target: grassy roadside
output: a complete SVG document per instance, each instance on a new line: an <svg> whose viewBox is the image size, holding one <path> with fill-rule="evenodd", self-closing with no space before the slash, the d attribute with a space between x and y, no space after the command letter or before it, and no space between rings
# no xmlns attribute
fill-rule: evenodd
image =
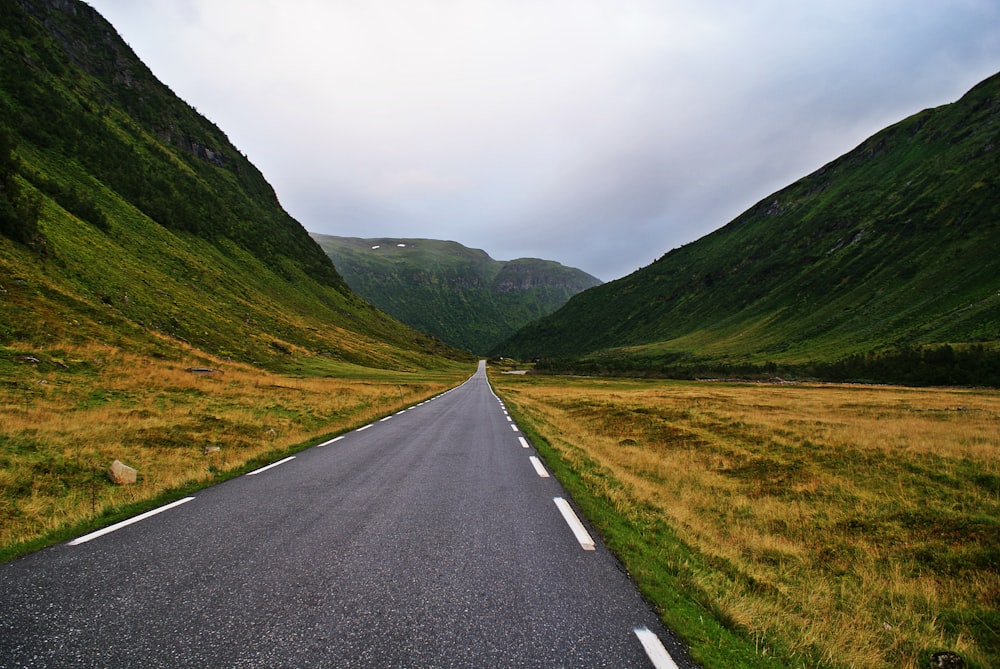
<svg viewBox="0 0 1000 669"><path fill-rule="evenodd" d="M321 359L311 361L312 376L290 376L208 356L194 349L170 359L140 355L113 346L86 344L49 349L13 344L0 350L0 562L113 522L229 478L420 401L462 381L474 370L468 365L454 364L433 372L399 372L364 369ZM115 458L139 470L136 484L116 487L103 474Z"/></svg>
<svg viewBox="0 0 1000 669"><path fill-rule="evenodd" d="M726 626L706 594L696 590L687 572L700 557L680 541L669 525L656 515L655 509L635 507L626 511L618 505L612 495L596 493L592 485L597 482L613 490L621 486L595 461L582 457L569 461L523 418L525 414L509 403L508 408L552 472L569 492L592 524L599 529L603 541L621 560L647 600L653 604L664 622L688 643L693 657L704 667L760 668L784 666L770 651Z"/></svg>
<svg viewBox="0 0 1000 669"><path fill-rule="evenodd" d="M859 386L810 386L634 381L493 375L494 385L535 445L668 624L689 642L694 657L706 667L929 667L932 652L956 652L971 667L996 667L1000 652L1000 444L1000 396L996 392Z"/></svg>

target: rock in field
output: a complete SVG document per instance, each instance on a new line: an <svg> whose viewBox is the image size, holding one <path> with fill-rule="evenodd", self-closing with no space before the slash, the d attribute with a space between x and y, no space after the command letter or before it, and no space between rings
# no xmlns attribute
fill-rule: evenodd
<svg viewBox="0 0 1000 669"><path fill-rule="evenodd" d="M135 483L137 479L137 470L124 464L120 461L116 459L107 471L107 476L113 483L121 485Z"/></svg>

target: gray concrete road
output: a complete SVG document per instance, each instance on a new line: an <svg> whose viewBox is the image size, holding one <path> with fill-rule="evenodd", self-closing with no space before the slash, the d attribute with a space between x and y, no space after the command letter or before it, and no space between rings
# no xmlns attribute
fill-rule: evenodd
<svg viewBox="0 0 1000 669"><path fill-rule="evenodd" d="M189 499L116 530L53 547L0 566L0 667L377 667L384 668L481 667L693 667L600 541L591 550L586 535L574 533L556 500L569 497L544 468L489 387L482 363L473 378L453 391L262 470L198 492ZM584 519L578 531L595 537Z"/></svg>

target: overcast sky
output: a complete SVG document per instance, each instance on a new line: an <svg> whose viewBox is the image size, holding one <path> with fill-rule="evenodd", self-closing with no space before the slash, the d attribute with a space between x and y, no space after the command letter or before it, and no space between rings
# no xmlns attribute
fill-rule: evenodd
<svg viewBox="0 0 1000 669"><path fill-rule="evenodd" d="M309 231L346 236L447 238L485 251L498 260L538 256L583 269L603 280L616 279L721 226L759 200L844 153L878 130L922 109L954 101L972 86L1000 69L1000 2L991 0L145 0L90 0L161 80L218 126L261 169L286 209Z"/></svg>

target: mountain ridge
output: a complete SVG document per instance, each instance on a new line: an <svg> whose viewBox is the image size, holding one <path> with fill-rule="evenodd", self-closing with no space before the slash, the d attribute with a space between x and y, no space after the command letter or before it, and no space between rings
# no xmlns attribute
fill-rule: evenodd
<svg viewBox="0 0 1000 669"><path fill-rule="evenodd" d="M448 344L478 353L484 353L499 341L530 321L552 312L573 295L589 287L600 284L599 280L581 270L567 267L555 261L532 258L521 258L508 261L495 260L481 249L473 249L452 241L410 238L372 238L342 237L312 233L352 289L377 307L411 326L439 337Z"/></svg>
<svg viewBox="0 0 1000 669"><path fill-rule="evenodd" d="M351 292L324 252L279 203L272 187L217 126L203 117L156 78L97 11L77 0L25 0L0 4L0 165L4 182L0 200L0 344L31 348L84 340L115 342L159 355L177 355L170 342L197 347L206 353L283 370L342 365L402 369L432 366L460 354L380 313Z"/></svg>
<svg viewBox="0 0 1000 669"><path fill-rule="evenodd" d="M755 204L730 223L696 241L669 252L652 264L630 275L578 295L552 315L529 325L495 349L493 353L562 360L561 368L673 372L709 368L828 365L852 356L877 356L893 350L955 344L994 346L1000 338L1000 261L993 250L1000 247L1000 161L1000 74L977 84L957 102L916 113L873 135L854 149Z"/></svg>

